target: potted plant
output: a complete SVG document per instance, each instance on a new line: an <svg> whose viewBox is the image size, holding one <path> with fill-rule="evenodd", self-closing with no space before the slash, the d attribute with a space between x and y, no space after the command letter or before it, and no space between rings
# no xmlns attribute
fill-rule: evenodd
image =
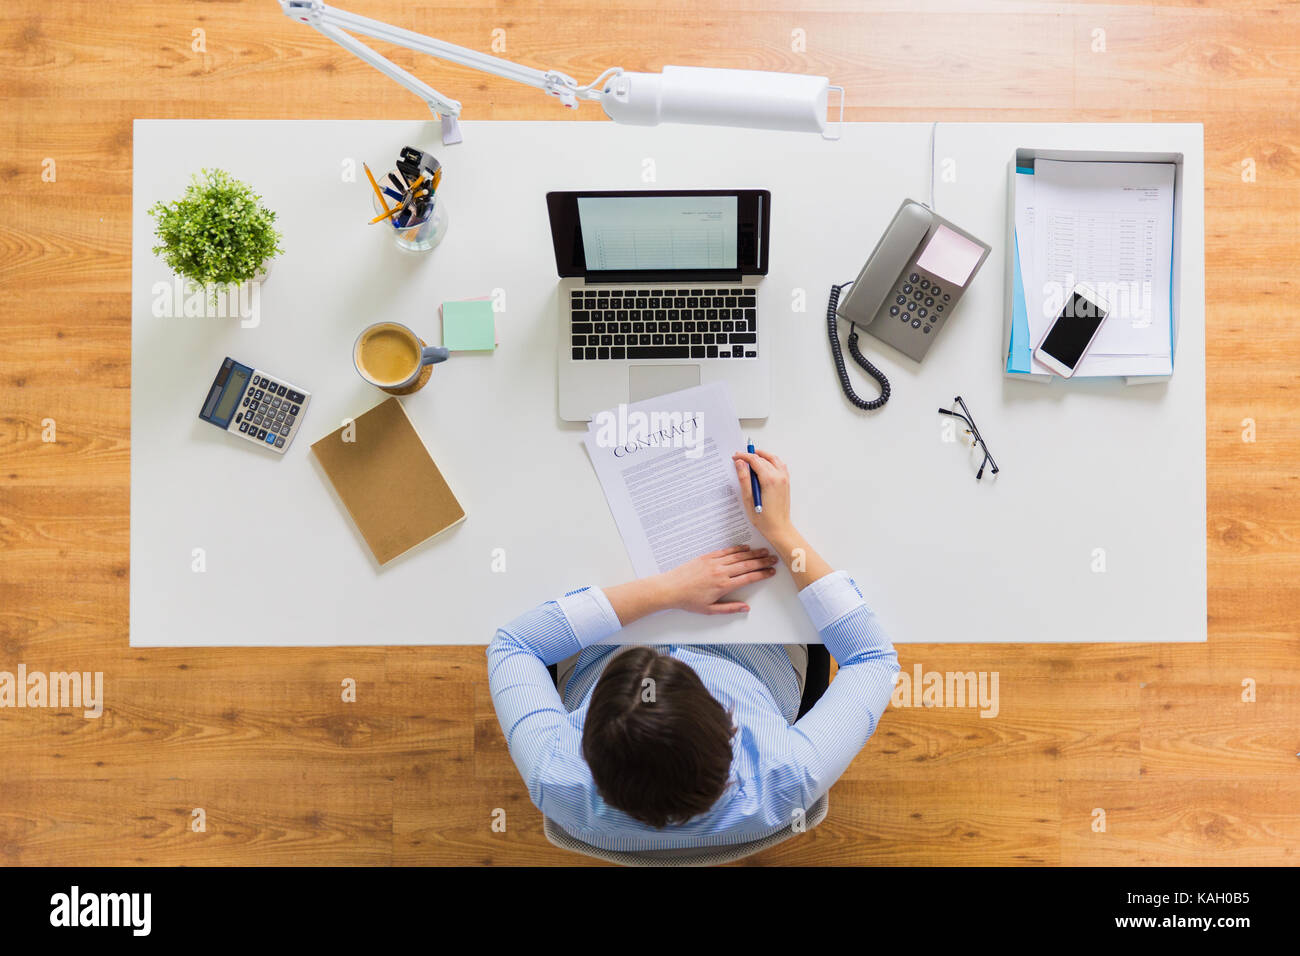
<svg viewBox="0 0 1300 956"><path fill-rule="evenodd" d="M260 196L247 185L220 169L203 169L178 200L170 203L156 202L148 211L155 221L159 244L152 248L178 274L205 287L238 285L264 276L271 260L282 251L279 242L282 236L274 227L276 214L262 205Z"/></svg>

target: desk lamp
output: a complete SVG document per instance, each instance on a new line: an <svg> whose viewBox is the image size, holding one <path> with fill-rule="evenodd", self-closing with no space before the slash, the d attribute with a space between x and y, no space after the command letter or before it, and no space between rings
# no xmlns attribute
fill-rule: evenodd
<svg viewBox="0 0 1300 956"><path fill-rule="evenodd" d="M462 142L458 121L462 104L448 98L350 35L360 34L532 86L558 98L563 106L576 110L580 100L596 100L614 122L651 127L665 122L810 132L817 132L828 139L826 117L829 90L839 93L839 122L843 120L844 88L830 85L826 77L764 71L666 66L661 74L628 72L611 67L586 86L559 71L535 69L328 6L320 0L279 0L287 17L308 25L421 97L441 122L444 145Z"/></svg>

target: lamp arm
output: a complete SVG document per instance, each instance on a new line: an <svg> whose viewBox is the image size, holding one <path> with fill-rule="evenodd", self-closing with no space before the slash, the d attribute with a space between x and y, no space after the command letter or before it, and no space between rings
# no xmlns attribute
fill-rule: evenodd
<svg viewBox="0 0 1300 956"><path fill-rule="evenodd" d="M581 87L574 78L558 71L535 69L326 5L322 0L280 0L282 11L292 19L305 23L419 96L443 119L444 143L461 141L456 119L462 110L460 102L443 96L416 77L350 35L356 33L531 86L558 98L566 108L577 109L579 99L596 100L600 98L600 86L607 77L623 72L618 67L608 70L590 84Z"/></svg>
<svg viewBox="0 0 1300 956"><path fill-rule="evenodd" d="M309 23L314 29L411 91L424 100L435 114L449 114L456 117L461 111L463 105L458 101L445 96L404 69L376 52L368 46L334 26L324 23Z"/></svg>

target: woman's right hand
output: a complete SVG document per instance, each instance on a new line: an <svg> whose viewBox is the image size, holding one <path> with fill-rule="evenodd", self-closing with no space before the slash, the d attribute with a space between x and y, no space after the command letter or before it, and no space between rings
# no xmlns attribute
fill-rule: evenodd
<svg viewBox="0 0 1300 956"><path fill-rule="evenodd" d="M774 543L786 537L793 529L790 517L790 485L788 468L780 458L759 448L756 453L738 452L733 455L741 491L751 523L770 542ZM761 513L755 512L750 477L751 469L758 478L763 509Z"/></svg>
<svg viewBox="0 0 1300 956"><path fill-rule="evenodd" d="M795 529L790 518L790 485L788 468L779 457L760 449L756 453L738 452L733 455L742 495L752 524L772 546L791 572L797 588L801 590L833 570ZM763 509L761 513L755 512L750 480L751 469L758 476Z"/></svg>

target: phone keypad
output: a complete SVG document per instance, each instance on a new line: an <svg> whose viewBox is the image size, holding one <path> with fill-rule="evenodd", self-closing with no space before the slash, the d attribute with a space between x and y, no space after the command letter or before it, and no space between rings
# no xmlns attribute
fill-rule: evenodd
<svg viewBox="0 0 1300 956"><path fill-rule="evenodd" d="M935 330L951 302L951 292L946 290L937 280L926 274L917 270L913 264L912 270L903 275L893 293L892 301L887 310L889 315L925 335L929 335Z"/></svg>

